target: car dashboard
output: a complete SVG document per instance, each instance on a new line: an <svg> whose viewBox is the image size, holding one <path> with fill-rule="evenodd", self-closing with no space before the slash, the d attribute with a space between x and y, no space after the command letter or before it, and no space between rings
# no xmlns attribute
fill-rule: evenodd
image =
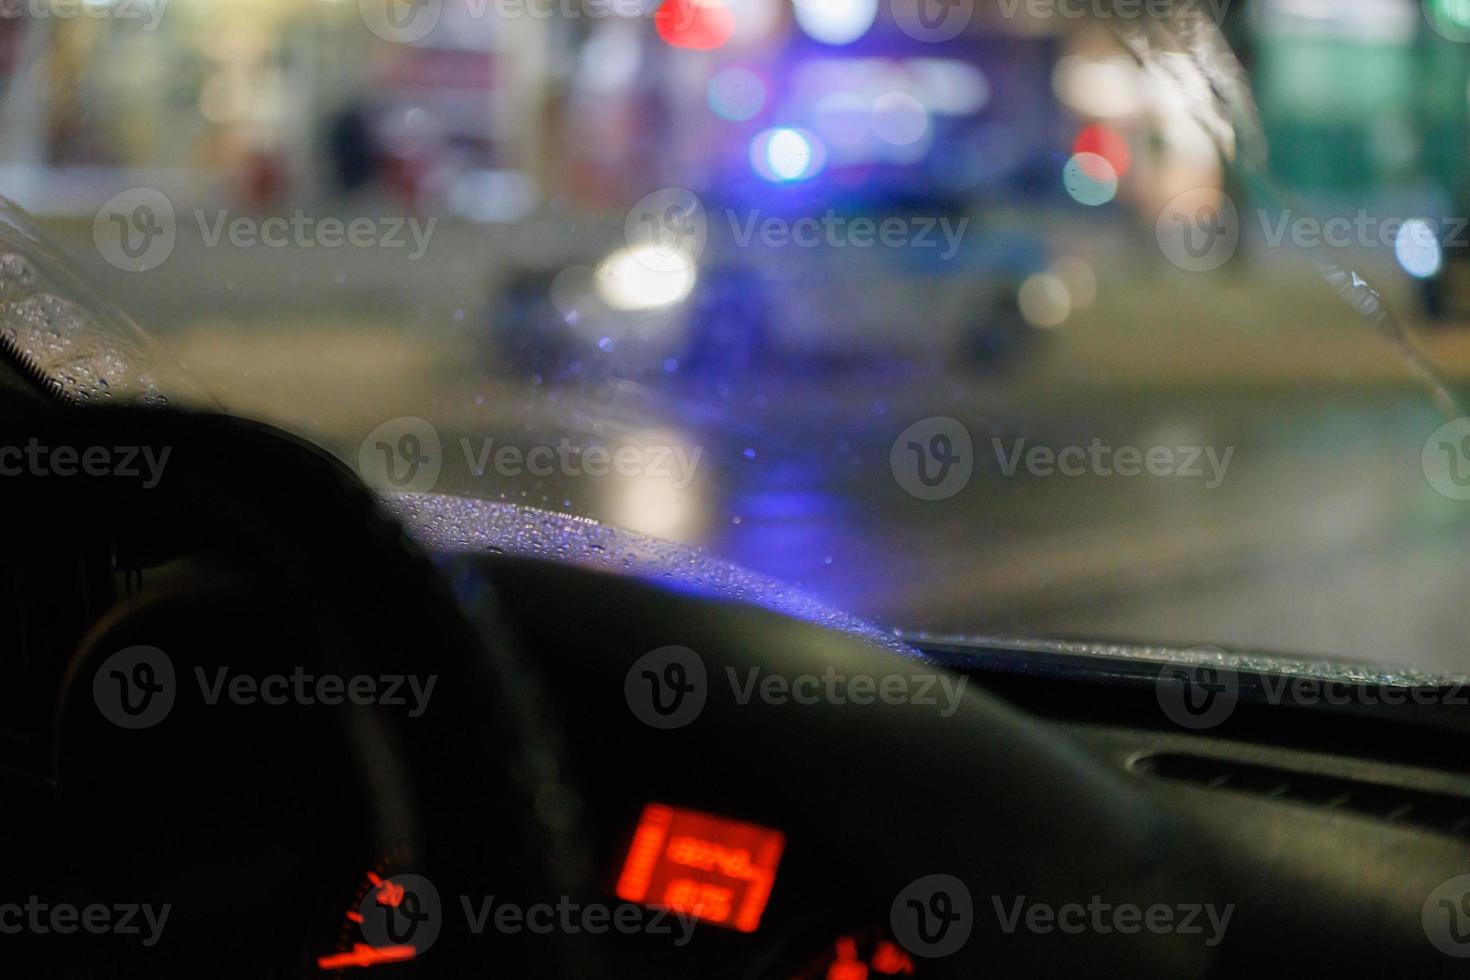
<svg viewBox="0 0 1470 980"><path fill-rule="evenodd" d="M165 410L60 407L15 394L4 417L4 445L168 447L171 464L158 484L114 476L6 479L10 525L4 559L4 825L14 864L0 902L4 946L42 956L64 975L766 977L858 980L888 976L1230 976L1286 968L1437 976L1459 970L1461 887L1469 880L1470 780L1461 750L1467 722L1437 679L1389 678L1387 686L1440 693L1420 704L1287 706L1258 695L1292 671L1255 657L1211 663L1232 679L1233 711L1204 727L1182 723L1164 694L1181 662L1162 653L997 641L980 645L904 644L682 555L588 526L548 549L535 515L505 511L500 543L455 537L450 502L378 500L339 464L297 439L238 419Z"/></svg>

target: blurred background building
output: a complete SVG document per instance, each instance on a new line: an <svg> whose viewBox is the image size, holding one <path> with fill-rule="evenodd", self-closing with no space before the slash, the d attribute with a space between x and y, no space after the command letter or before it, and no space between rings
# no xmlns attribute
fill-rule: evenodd
<svg viewBox="0 0 1470 980"><path fill-rule="evenodd" d="M1278 217L1413 219L1468 236L1455 217L1470 214L1470 0L1177 0L1195 16L1219 15L1258 107L1264 140L1216 112L1205 76L1176 50L1129 51L1139 32L1112 0L548 0L21 0L0 6L0 192L34 213L78 263L232 409L303 433L352 462L365 435L397 415L432 419L447 450L438 489L559 510L698 545L883 623L938 632L1005 631L1231 643L1462 667L1470 515L1426 485L1419 452L1442 419L1382 335L1325 286L1314 259L1360 270L1411 323L1436 326L1423 344L1451 381L1470 381L1470 249L1438 237L1412 250L1379 241L1317 251L1265 241ZM1239 447L1230 482L1214 490L1180 481L1006 479L984 462L991 437ZM707 451L695 483L488 478L465 467L459 441L554 439L570 432L585 440L654 439ZM398 249L240 246L203 228L219 212L438 220L421 262ZM980 451L972 487L935 505L903 494L888 468L892 442L908 425L930 416L963 420ZM952 255L938 248L767 247L737 240L746 220L835 217L965 224ZM659 279L635 261L625 224L638 201L670 188L695 195L708 214L709 245L695 265ZM113 196L139 187L162 190L178 214L178 245L144 274L106 261L93 220ZM1209 275L1170 259L1158 229L1170 203L1192 193L1197 214L1237 206L1241 247ZM1264 155L1271 195L1221 162Z"/></svg>
<svg viewBox="0 0 1470 980"><path fill-rule="evenodd" d="M33 0L0 19L0 75L3 79L0 187L37 212L87 211L128 181L258 207L367 190L469 220L516 221L552 197L615 210L636 189L663 183L736 192L750 178L753 141L774 128L794 130L824 180L823 195L874 200L950 195L957 206L995 198L1044 200L1064 193L1057 161L1078 148L1099 155L1115 173L1118 197L1148 217L1171 190L1198 185L1214 159L1182 100L1147 79L1110 38L1107 20L1034 14L1088 5L988 4L977 7L954 37L941 30L915 44L919 0L690 0L425 0ZM1470 17L1459 0L1316 0L1239 0L1221 5L1229 34L1248 62L1278 177L1307 194L1415 193L1450 204L1466 194L1467 45L1452 39ZM372 27L376 10L415 25L399 37ZM814 177L791 168L762 175L778 183Z"/></svg>

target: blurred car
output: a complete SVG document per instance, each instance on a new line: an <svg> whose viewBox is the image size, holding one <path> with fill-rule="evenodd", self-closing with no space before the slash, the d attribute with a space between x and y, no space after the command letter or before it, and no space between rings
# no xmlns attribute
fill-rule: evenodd
<svg viewBox="0 0 1470 980"><path fill-rule="evenodd" d="M698 260L665 274L643 267L637 246L608 246L581 262L506 270L493 279L488 362L510 372L597 373L601 363L621 374L696 369L738 371L769 363L852 366L899 357L937 357L983 366L999 366L1043 340L1021 314L1015 297L1026 278L1047 268L1051 252L1041 235L1017 228L981 233L963 216L951 227L964 229L951 255L936 226L941 219L929 218L935 250L907 249L896 262L880 248L813 249L794 246L769 248L711 244Z"/></svg>

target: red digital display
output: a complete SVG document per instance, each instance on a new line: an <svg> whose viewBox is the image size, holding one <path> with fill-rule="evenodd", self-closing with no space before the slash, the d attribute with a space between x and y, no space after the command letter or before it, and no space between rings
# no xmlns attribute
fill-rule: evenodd
<svg viewBox="0 0 1470 980"><path fill-rule="evenodd" d="M757 928L771 891L785 841L784 833L756 825L662 804L645 806L616 887L616 896L626 901L672 909L712 924L752 933Z"/></svg>

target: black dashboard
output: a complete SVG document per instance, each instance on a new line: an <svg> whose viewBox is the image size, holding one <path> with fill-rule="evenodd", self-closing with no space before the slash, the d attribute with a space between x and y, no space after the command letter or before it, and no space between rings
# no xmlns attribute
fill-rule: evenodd
<svg viewBox="0 0 1470 980"><path fill-rule="evenodd" d="M0 444L167 448L170 464L155 485L119 474L6 478L0 653L6 670L0 763L11 864L0 899L0 947L42 955L64 976L574 976L578 977L1229 976L1293 969L1352 975L1459 973L1470 950L1470 767L1464 761L1466 714L1444 690L1410 704L1279 705L1258 696L1273 672L1257 662L1228 671L1239 701L1226 719L1196 731L1168 717L1158 693L1168 659L937 645L907 651L688 585L675 566L652 579L494 550L426 549L336 462L298 440L234 419L169 411L57 407L23 396L8 398Z"/></svg>

